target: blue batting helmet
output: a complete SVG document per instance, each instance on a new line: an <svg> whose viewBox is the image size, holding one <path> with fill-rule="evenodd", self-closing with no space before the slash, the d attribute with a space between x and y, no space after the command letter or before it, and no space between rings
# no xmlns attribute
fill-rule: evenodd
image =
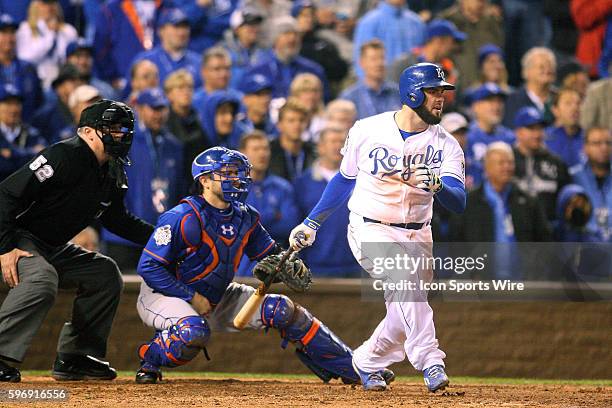
<svg viewBox="0 0 612 408"><path fill-rule="evenodd" d="M223 147L214 147L206 150L198 155L194 160L192 164L192 175L195 181L201 176L205 174L210 174L222 176L220 180L225 201L245 201L252 180L250 176L250 172L251 166L246 156L240 152Z"/></svg>
<svg viewBox="0 0 612 408"><path fill-rule="evenodd" d="M455 89L454 85L446 82L444 73L442 68L437 65L430 63L418 63L407 68L403 71L400 77L399 84L400 99L402 104L406 105L414 109L422 105L425 100L425 95L422 89L429 88L443 87L444 89L451 90Z"/></svg>

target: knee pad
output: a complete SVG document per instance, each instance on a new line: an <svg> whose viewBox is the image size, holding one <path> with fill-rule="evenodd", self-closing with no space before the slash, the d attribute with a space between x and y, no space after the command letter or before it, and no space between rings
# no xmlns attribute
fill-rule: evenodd
<svg viewBox="0 0 612 408"><path fill-rule="evenodd" d="M352 350L328 328L303 307L295 304L286 296L278 295L267 295L262 305L261 317L264 325L278 329L283 339L281 347L285 348L289 341L296 345L296 355L309 369L325 382L340 377L346 382L357 382L359 378L352 367Z"/></svg>
<svg viewBox="0 0 612 408"><path fill-rule="evenodd" d="M199 316L189 316L181 319L167 330L157 332L152 341L149 343L141 345L138 351L139 357L144 361L158 367L174 367L183 365L190 361L205 347L209 340L211 332L208 324L206 320Z"/></svg>

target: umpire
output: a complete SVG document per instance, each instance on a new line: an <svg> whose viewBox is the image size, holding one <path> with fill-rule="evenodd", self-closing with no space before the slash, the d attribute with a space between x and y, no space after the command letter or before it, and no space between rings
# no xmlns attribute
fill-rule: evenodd
<svg viewBox="0 0 612 408"><path fill-rule="evenodd" d="M134 117L132 110L125 104L109 100L101 100L83 110L76 136L47 148L0 184L0 261L3 280L11 288L0 309L0 359L21 363L27 350L53 303L59 288L76 289L71 321L66 323L61 330L52 374L56 380L115 379L116 371L107 363L97 359L105 356L108 337L122 288L122 279L115 261L98 253L92 252L67 242L96 218L113 233L144 246L154 227L127 212L123 203L127 182L123 166L128 163L127 154L133 139ZM21 377L19 371L0 360L0 381L19 382Z"/></svg>

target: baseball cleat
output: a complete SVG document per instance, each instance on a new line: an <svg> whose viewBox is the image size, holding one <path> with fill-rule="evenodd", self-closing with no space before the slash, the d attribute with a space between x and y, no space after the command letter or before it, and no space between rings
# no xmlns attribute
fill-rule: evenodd
<svg viewBox="0 0 612 408"><path fill-rule="evenodd" d="M364 390L367 391L383 391L387 389L387 384L384 379L382 375L383 371L368 373L361 370L357 367L353 361L352 365L355 370L359 376Z"/></svg>
<svg viewBox="0 0 612 408"><path fill-rule="evenodd" d="M136 372L135 382L141 384L153 384L157 382L162 380L162 376L161 371L158 367L154 366L151 364L146 362L142 362L140 369Z"/></svg>
<svg viewBox="0 0 612 408"><path fill-rule="evenodd" d="M433 365L423 371L424 375L424 381L427 387L430 392L435 392L439 390L443 390L447 386L449 385L449 380L444 370L444 366L440 365Z"/></svg>
<svg viewBox="0 0 612 408"><path fill-rule="evenodd" d="M116 378L117 374L115 369L111 367L109 363L102 361L90 356L84 355L59 353L55 361L52 372L52 377L59 381L92 380L112 380Z"/></svg>
<svg viewBox="0 0 612 408"><path fill-rule="evenodd" d="M21 376L19 370L6 364L0 359L0 382L21 382Z"/></svg>
<svg viewBox="0 0 612 408"><path fill-rule="evenodd" d="M387 385L391 384L395 379L395 375L393 371L389 369L386 368L382 370L380 374L384 380Z"/></svg>

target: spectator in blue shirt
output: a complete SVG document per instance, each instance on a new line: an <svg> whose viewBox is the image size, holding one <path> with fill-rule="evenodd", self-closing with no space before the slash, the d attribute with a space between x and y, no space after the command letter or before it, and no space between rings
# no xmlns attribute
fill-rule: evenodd
<svg viewBox="0 0 612 408"><path fill-rule="evenodd" d="M598 240L597 235L589 232L586 226L592 214L592 205L586 192L582 186L575 184L567 184L560 192L557 199L557 219L554 225L554 240L562 242L595 242Z"/></svg>
<svg viewBox="0 0 612 408"><path fill-rule="evenodd" d="M62 139L61 134L62 130L71 125L73 120L68 104L70 95L79 85L83 84L83 80L77 69L71 65L65 65L60 71L59 75L52 83L53 92L44 105L32 115L30 123L40 131L50 144L54 143Z"/></svg>
<svg viewBox="0 0 612 408"><path fill-rule="evenodd" d="M246 70L257 62L257 58L266 50L258 45L258 40L262 22L264 17L254 9L245 8L235 10L232 14L230 20L230 29L225 32L223 40L219 45L223 46L229 53L231 60L231 77L230 86L234 88L239 88Z"/></svg>
<svg viewBox="0 0 612 408"><path fill-rule="evenodd" d="M440 124L444 129L453 135L463 150L465 157L465 186L466 190L471 191L480 185L482 181L483 171L482 163L476 160L470 155L467 154L468 144L469 125L464 115L456 112L450 112L443 116Z"/></svg>
<svg viewBox="0 0 612 408"><path fill-rule="evenodd" d="M386 81L385 54L385 46L381 41L375 39L361 45L359 64L363 71L363 76L357 83L343 92L340 96L341 99L346 99L352 101L355 105L357 109L357 118L360 119L388 111L397 110L401 108L398 91L398 85L392 82Z"/></svg>
<svg viewBox="0 0 612 408"><path fill-rule="evenodd" d="M42 138L38 130L23 122L21 118L22 112L22 97L17 88L9 84L0 87L0 182L8 176L22 166L31 159L47 145L46 139Z"/></svg>
<svg viewBox="0 0 612 408"><path fill-rule="evenodd" d="M346 203L335 212L321 228L325 230L321 237L313 246L303 250L301 256L311 269L314 276L343 278L344 277L359 277L361 268L352 255L347 238L347 226L349 218L349 211ZM305 218L317 203L330 180L338 173L342 159L340 151L345 142L348 130L332 124L322 130L317 146L318 158L311 167L295 180L294 185L297 192L296 196L300 214L299 219Z"/></svg>
<svg viewBox="0 0 612 408"><path fill-rule="evenodd" d="M134 58L140 52L151 49L158 41L155 32L155 24L161 11L169 7L172 3L166 0L156 1L108 0L101 8L95 23L96 29L93 42L95 65L99 77L112 84L115 89L122 89L124 85Z"/></svg>
<svg viewBox="0 0 612 408"><path fill-rule="evenodd" d="M577 165L582 162L584 158L583 148L583 131L579 126L580 108L582 99L578 91L568 88L561 89L554 97L553 102L552 111L555 118L555 123L546 129L545 143L549 150L559 156L569 168Z"/></svg>
<svg viewBox="0 0 612 408"><path fill-rule="evenodd" d="M424 43L426 29L425 25L418 15L406 8L406 0L384 0L379 3L377 8L366 13L359 21L356 27L354 38L354 49L353 62L356 67L361 59L360 49L362 45L374 39L380 39L386 48L385 63L389 68L393 61L401 55ZM357 73L360 78L363 72L357 67Z"/></svg>
<svg viewBox="0 0 612 408"><path fill-rule="evenodd" d="M263 74L273 83L272 98L285 98L288 96L291 83L296 76L301 73L311 73L317 76L323 84L325 101L329 99L329 87L322 67L317 63L299 55L301 45L301 41L297 29L297 25L295 19L289 16L285 16L272 21L273 39L273 49L263 54L256 64L252 66L246 71L245 75Z"/></svg>
<svg viewBox="0 0 612 408"><path fill-rule="evenodd" d="M30 118L34 111L42 106L43 102L43 95L39 78L35 67L31 64L21 60L16 57L16 31L18 26L14 19L8 14L2 14L0 17L0 86L10 84L17 88L23 97L23 118Z"/></svg>
<svg viewBox="0 0 612 408"><path fill-rule="evenodd" d="M239 99L243 96L234 89L230 87L231 71L231 60L230 55L226 49L216 46L205 51L202 59L200 73L201 74L202 86L196 89L193 102L195 108L202 116L202 112L206 105L208 96L217 91L226 91L234 97Z"/></svg>
<svg viewBox="0 0 612 408"><path fill-rule="evenodd" d="M294 187L286 180L268 172L271 157L270 144L267 135L256 129L243 136L240 142L240 151L246 155L252 165L251 174L253 181L246 199L246 203L259 209L261 223L277 243L285 247L288 243L288 237L292 227L295 223L299 222L297 205L295 199ZM250 261L247 257L243 257L237 275L242 276L249 276L256 262Z"/></svg>
<svg viewBox="0 0 612 408"><path fill-rule="evenodd" d="M184 69L191 73L194 79L196 88L201 86L201 79L199 75L200 55L187 48L189 43L190 35L190 30L188 17L179 9L169 9L162 12L159 18L157 31L160 40L160 44L151 50L145 51L137 55L133 60L138 61L144 59L150 60L157 66L159 71L160 83L163 83L167 76L178 69Z"/></svg>
<svg viewBox="0 0 612 408"><path fill-rule="evenodd" d="M226 91L216 91L209 96L202 112L200 120L203 126L210 145L215 146L221 146L236 150L239 146L242 135L251 129L237 119L238 113L240 106L240 99Z"/></svg>
<svg viewBox="0 0 612 408"><path fill-rule="evenodd" d="M270 137L278 134L278 130L270 117L270 108L272 85L268 78L260 74L257 74L244 78L238 91L243 93L242 101L245 108L246 118L244 120L251 124L254 128L263 132Z"/></svg>
<svg viewBox="0 0 612 408"><path fill-rule="evenodd" d="M230 18L232 14L237 8L241 0L225 0L221 1L217 0L173 0L176 6L180 8L188 17L191 28L192 38L189 45L190 50L200 54L207 49L213 46L221 40L224 32L230 27Z"/></svg>
<svg viewBox="0 0 612 408"><path fill-rule="evenodd" d="M611 174L612 136L609 129L601 128L590 128L585 132L584 149L587 161L573 170L573 179L575 183L583 187L593 206L593 213L589 220L587 227L589 232L597 235L598 241L607 242L612 242L612 178Z"/></svg>
<svg viewBox="0 0 612 408"><path fill-rule="evenodd" d="M84 81L98 89L101 95L107 99L117 99L118 95L115 89L108 83L96 77L93 72L93 50L92 45L83 39L80 39L67 45L66 52L66 59L67 63L73 65L78 71Z"/></svg>
<svg viewBox="0 0 612 408"><path fill-rule="evenodd" d="M466 156L475 161L481 161L486 151L489 144L496 141L501 141L510 144L514 143L515 137L512 131L501 124L504 110L504 101L506 97L505 93L500 87L493 83L487 83L475 89L468 97L474 116L474 118L470 125L467 137L468 141L468 146L466 150Z"/></svg>
<svg viewBox="0 0 612 408"><path fill-rule="evenodd" d="M155 88L142 91L135 102L138 119L133 141L129 154L131 165L126 168L129 185L125 198L125 205L130 212L151 223L156 224L159 215L176 205L181 197L186 194L187 182L184 178L182 159L183 155L182 145L166 128L168 113L168 102L160 88ZM106 251L119 265L127 270L135 269L142 251L137 245L118 236L107 230L103 230L102 236L107 245Z"/></svg>

